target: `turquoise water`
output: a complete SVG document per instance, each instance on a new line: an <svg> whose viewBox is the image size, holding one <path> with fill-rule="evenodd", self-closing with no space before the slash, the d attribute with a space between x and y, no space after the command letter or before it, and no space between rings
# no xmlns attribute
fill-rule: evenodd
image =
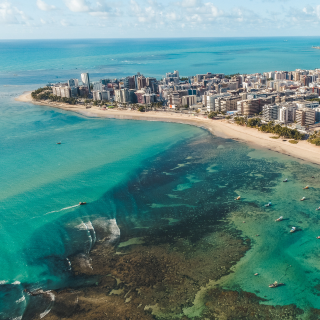
<svg viewBox="0 0 320 320"><path fill-rule="evenodd" d="M0 41L0 182L0 239L2 246L0 254L0 319L12 319L22 316L27 304L23 292L23 288L60 288L70 284L70 266L68 257L75 254L88 253L97 239L99 227L112 233L111 241L119 241L123 235L141 236L136 228L162 226L166 220L173 235L180 234L196 241L210 233L212 225L227 217L232 225L252 239L253 246L230 275L218 281L224 288L245 290L267 299L267 304L278 305L295 304L306 309L310 306L320 308L318 292L315 286L319 284L319 244L317 240L319 215L315 208L319 207L320 172L317 166L297 162L292 158L267 151L255 150L237 142L214 137L202 129L180 124L86 118L79 115L14 101L14 97L52 81L74 77L84 70L91 72L93 78L133 74L139 71L146 75L163 76L166 72L178 69L182 76L210 71L227 73L265 71L275 69L316 68L320 58L320 51L311 49L311 45L318 45L319 38L289 38L287 43L280 38L266 39L133 40L21 41ZM287 283L276 290L269 290L268 284L276 280ZM293 225L302 229L294 234L288 232ZM244 198L240 203L232 201L238 193ZM273 221L282 215L286 220L280 223ZM165 232L162 241L173 241ZM85 200L89 205L80 207L76 204ZM298 201L307 194L307 202ZM311 190L301 190L308 183ZM271 200L273 207L264 207ZM288 183L281 183L284 178L290 179Z"/></svg>
<svg viewBox="0 0 320 320"><path fill-rule="evenodd" d="M286 38L279 37L275 38L209 38L187 39L122 39L66 40L12 41L6 40L0 41L0 84L35 84L66 80L72 77L80 78L80 73L86 71L90 72L91 79L96 80L107 77L120 77L134 74L140 72L148 76L164 77L165 73L175 70L179 70L181 75L186 76L210 72L219 72L227 74L264 72L274 70L293 70L297 68L318 68L320 61L320 51L311 48L320 43L320 37L292 37Z"/></svg>
<svg viewBox="0 0 320 320"><path fill-rule="evenodd" d="M1 283L8 284L16 282L45 284L49 282L61 283L63 275L54 273L52 269L55 264L48 257L63 257L64 260L76 250L86 251L88 234L83 237L79 246L75 246L73 236L64 229L67 221L78 221L78 226L87 215L109 215L113 218L114 213L104 209L104 202L82 208L76 205L81 201L92 203L100 199L103 194L125 180L142 165L143 161L160 153L196 135L202 134L202 130L191 126L153 122L106 120L84 118L78 115L41 107L15 102L12 97L19 92L13 89L9 92L2 92L0 98L6 103L1 107L0 132L2 138L0 142L1 155L0 160L0 175L1 183L0 190L1 215L0 238L2 245L0 257ZM67 220L60 222L67 215ZM62 141L61 146L55 143Z"/></svg>

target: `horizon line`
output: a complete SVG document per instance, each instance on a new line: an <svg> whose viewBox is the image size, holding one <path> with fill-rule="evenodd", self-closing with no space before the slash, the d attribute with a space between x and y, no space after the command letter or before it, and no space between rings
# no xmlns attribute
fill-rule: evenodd
<svg viewBox="0 0 320 320"><path fill-rule="evenodd" d="M276 36L217 36L213 37L201 36L197 36L189 37L191 36L169 37L133 37L129 38L123 37L113 37L105 38L101 37L85 38L22 38L24 39L18 38L6 38L0 39L0 41L18 41L41 40L96 40L154 40L161 39L165 40L176 39L194 39L192 40L201 39L223 39L227 38L242 39L246 39L269 38L320 38L320 35L316 36L291 36L280 35Z"/></svg>

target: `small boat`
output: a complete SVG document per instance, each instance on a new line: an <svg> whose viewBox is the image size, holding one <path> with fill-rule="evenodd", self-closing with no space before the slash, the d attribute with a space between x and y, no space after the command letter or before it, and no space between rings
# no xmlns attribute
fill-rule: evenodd
<svg viewBox="0 0 320 320"><path fill-rule="evenodd" d="M291 228L290 233L294 233L296 231L296 227L292 227L292 230Z"/></svg>
<svg viewBox="0 0 320 320"><path fill-rule="evenodd" d="M254 276L258 276L259 274L260 273L255 273Z"/></svg>
<svg viewBox="0 0 320 320"><path fill-rule="evenodd" d="M318 236L317 239L320 239L320 236Z"/></svg>
<svg viewBox="0 0 320 320"><path fill-rule="evenodd" d="M79 205L86 205L86 202L79 202Z"/></svg>
<svg viewBox="0 0 320 320"><path fill-rule="evenodd" d="M307 186L302 189L306 190L304 189L309 189L309 186Z"/></svg>
<svg viewBox="0 0 320 320"><path fill-rule="evenodd" d="M269 207L273 204L270 202L269 203L265 205L265 207Z"/></svg>
<svg viewBox="0 0 320 320"><path fill-rule="evenodd" d="M306 200L306 198L304 197L301 199L299 200L302 201Z"/></svg>
<svg viewBox="0 0 320 320"><path fill-rule="evenodd" d="M235 198L235 200L240 200L241 198L241 196L237 196L239 197Z"/></svg>
<svg viewBox="0 0 320 320"><path fill-rule="evenodd" d="M320 207L315 210L320 211Z"/></svg>
<svg viewBox="0 0 320 320"><path fill-rule="evenodd" d="M282 182L288 182L288 179L286 179Z"/></svg>
<svg viewBox="0 0 320 320"><path fill-rule="evenodd" d="M274 283L269 285L269 288L274 288L284 285L284 283L278 283L276 280Z"/></svg>
<svg viewBox="0 0 320 320"><path fill-rule="evenodd" d="M57 145L60 145L61 143L62 142L58 142Z"/></svg>
<svg viewBox="0 0 320 320"><path fill-rule="evenodd" d="M283 220L283 217L282 216L277 219L274 221L278 222Z"/></svg>

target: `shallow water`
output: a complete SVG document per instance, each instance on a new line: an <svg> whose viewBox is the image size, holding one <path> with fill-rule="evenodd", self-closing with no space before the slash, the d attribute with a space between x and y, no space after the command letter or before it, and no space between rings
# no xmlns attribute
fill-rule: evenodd
<svg viewBox="0 0 320 320"><path fill-rule="evenodd" d="M50 293L32 298L24 290L75 288L90 287L98 281L98 276L83 277L74 275L72 263L78 264L84 271L93 270L90 255L97 242L116 247L118 257L128 252L151 247L160 251L167 245L170 249L165 256L177 251L176 265L189 263L191 284L188 299L181 294L179 303L170 310L154 311L156 317L170 319L183 313L191 318L205 312L205 293L212 287L221 286L225 289L251 292L267 300L261 303L268 305L282 305L295 304L306 311L311 307L320 309L318 272L320 268L318 243L320 211L315 210L319 205L320 172L318 167L270 151L256 150L234 141L214 137L202 129L181 124L97 119L92 119L59 110L16 102L12 99L25 91L39 87L50 81L64 81L71 77L78 77L81 71L91 71L93 79L132 74L139 71L151 76L159 77L177 68L183 76L211 71L225 73L267 71L274 69L314 68L320 58L319 51L310 48L317 42L318 38L293 38L284 44L283 39L201 39L195 44L194 40L144 40L127 43L123 41L84 41L80 51L78 42L22 42L0 43L1 70L0 107L0 240L2 244L0 255L0 319L40 318L50 310L53 304ZM251 239L251 249L240 259L243 252L236 253L232 274L228 274L232 263L223 257L221 238L231 243L226 250L228 255L240 236ZM285 286L269 290L268 285L276 280L284 282ZM212 266L225 269L216 280ZM301 229L293 234L288 233L292 225ZM285 220L276 224L274 220L283 215ZM78 206L79 201L87 201L87 206ZM274 204L268 208L263 206L270 201ZM304 196L308 197L305 202L298 201ZM233 201L240 194L242 201ZM310 184L310 190L301 189ZM281 182L287 177L288 183ZM230 234L231 240L224 236Z"/></svg>
<svg viewBox="0 0 320 320"><path fill-rule="evenodd" d="M49 289L61 288L67 285L85 285L85 281L73 279L69 257L76 255L82 269L91 268L88 254L96 242L107 235L108 243L116 245L120 242L119 250L143 243L157 245L175 243L177 238L188 239L191 244L203 241L209 245L212 232L224 221L242 232L242 236L252 238L252 247L234 268L232 273L215 282L207 278L208 288L219 285L226 289L250 291L267 300L264 304L277 305L295 304L306 311L309 307L320 308L318 296L319 246L317 239L319 212L314 210L319 206L320 168L270 151L256 150L237 142L216 137L201 129L185 125L149 122L88 119L47 108L24 105L31 112L21 121L20 130L2 140L1 167L7 169L2 171L1 210L2 217L1 238L3 249L0 256L3 284L0 291L7 299L1 310L4 320L10 312L12 318L21 316L28 306L23 289L33 290L38 288ZM201 314L203 300L199 299L194 306L184 310L189 317ZM275 280L285 282L285 286L272 290L267 286ZM302 229L293 234L288 233L292 225ZM10 130L9 125L4 120L1 130ZM38 313L45 312L49 305L47 301ZM89 205L79 207L77 203L85 200ZM278 216L284 216L284 221L276 223ZM233 201L237 195L241 195L241 201ZM264 205L270 201L273 205L267 209ZM304 196L308 197L305 202L298 201ZM39 127L37 121L48 123ZM302 190L307 185L311 185L309 190ZM55 145L60 139L64 144ZM13 285L15 280L22 283ZM13 301L15 308L9 307ZM287 177L288 183L282 182ZM258 271L259 277L253 276Z"/></svg>

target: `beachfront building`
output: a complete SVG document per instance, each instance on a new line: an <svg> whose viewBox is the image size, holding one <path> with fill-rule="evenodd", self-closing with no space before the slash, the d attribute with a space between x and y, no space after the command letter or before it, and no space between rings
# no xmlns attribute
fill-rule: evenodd
<svg viewBox="0 0 320 320"><path fill-rule="evenodd" d="M206 99L206 103L208 113L209 112L215 111L215 96L204 96Z"/></svg>
<svg viewBox="0 0 320 320"><path fill-rule="evenodd" d="M287 123L294 122L296 118L296 110L298 109L296 105L295 104L285 103L287 104L282 104L280 108L279 109L278 120L282 123Z"/></svg>
<svg viewBox="0 0 320 320"><path fill-rule="evenodd" d="M303 127L310 126L308 125L312 125L315 123L316 115L316 111L312 109L305 108L303 109L298 109L296 112L296 120L297 124Z"/></svg>
<svg viewBox="0 0 320 320"><path fill-rule="evenodd" d="M263 117L265 121L271 121L278 120L278 112L279 106L277 105L264 105L263 108L262 113L263 111Z"/></svg>
<svg viewBox="0 0 320 320"><path fill-rule="evenodd" d="M114 101L121 103L128 103L130 102L129 97L129 90L127 89L120 89L118 90L114 90Z"/></svg>
<svg viewBox="0 0 320 320"><path fill-rule="evenodd" d="M229 97L223 97L219 99L219 110L227 112L228 111L232 111L237 110L237 102L242 100L240 96L231 96Z"/></svg>
<svg viewBox="0 0 320 320"><path fill-rule="evenodd" d="M189 107L196 104L197 102L197 96L195 95L186 95L188 96L184 96L181 98L181 102L182 106L187 106Z"/></svg>
<svg viewBox="0 0 320 320"><path fill-rule="evenodd" d="M315 121L318 122L320 122L320 107L316 108L314 110L316 113L315 117L316 117Z"/></svg>
<svg viewBox="0 0 320 320"><path fill-rule="evenodd" d="M54 95L60 97L70 98L71 96L71 91L68 85L66 84L58 84L52 87L53 96Z"/></svg>

